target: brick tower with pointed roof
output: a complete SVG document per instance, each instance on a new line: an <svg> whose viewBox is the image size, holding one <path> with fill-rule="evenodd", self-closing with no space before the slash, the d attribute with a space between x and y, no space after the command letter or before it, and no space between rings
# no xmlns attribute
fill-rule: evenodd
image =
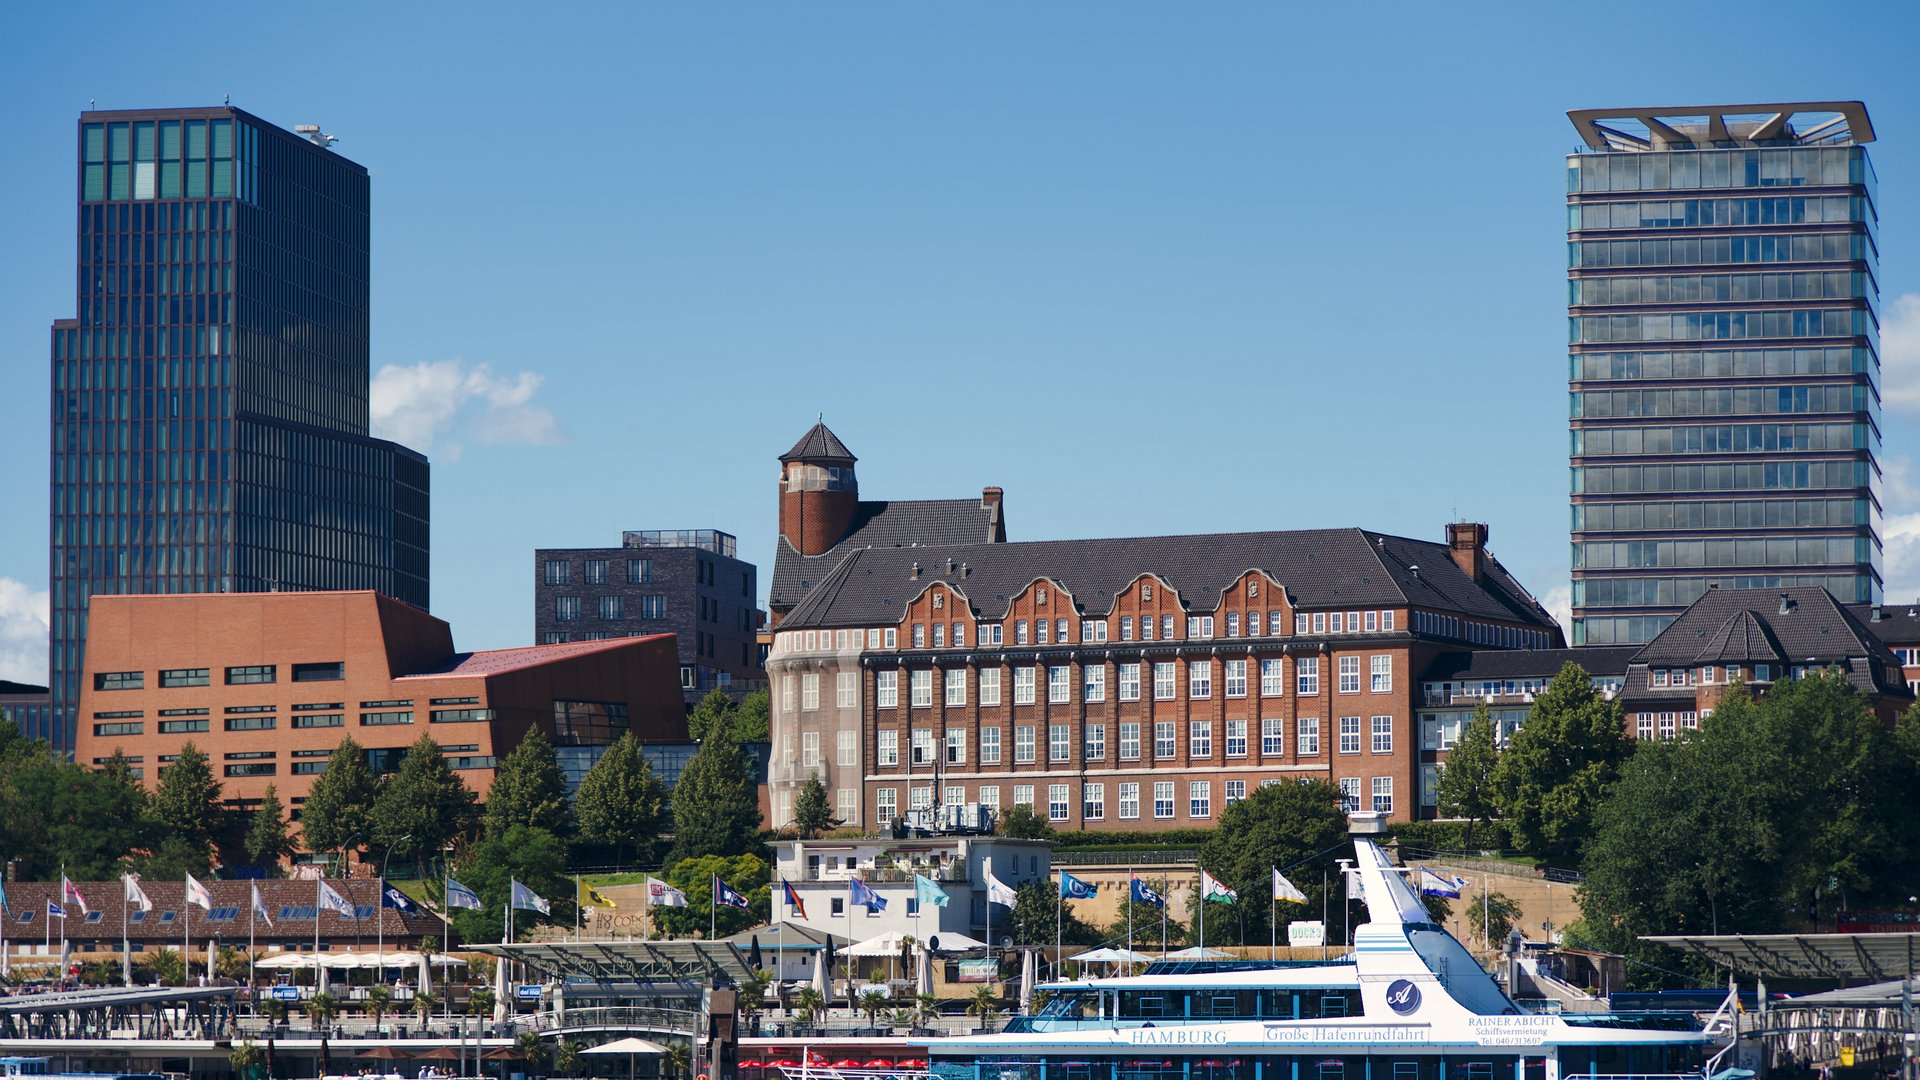
<svg viewBox="0 0 1920 1080"><path fill-rule="evenodd" d="M854 455L823 422L816 422L781 458L779 527L782 538L803 556L818 556L830 550L846 533L858 507L859 499Z"/></svg>

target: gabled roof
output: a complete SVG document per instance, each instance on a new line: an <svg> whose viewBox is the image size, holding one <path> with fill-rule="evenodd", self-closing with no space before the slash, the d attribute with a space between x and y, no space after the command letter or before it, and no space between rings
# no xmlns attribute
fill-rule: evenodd
<svg viewBox="0 0 1920 1080"><path fill-rule="evenodd" d="M944 581L966 596L978 618L1004 619L1012 599L1034 580L1048 578L1071 594L1085 617L1109 615L1116 595L1142 574L1152 573L1176 590L1191 611L1215 611L1225 589L1249 570L1261 570L1285 587L1297 605L1316 609L1413 606L1491 620L1528 622L1543 629L1557 628L1550 615L1489 555L1483 580L1476 584L1453 562L1446 545L1347 528L1341 529L961 545L925 544L913 547L849 547L842 559L824 571L805 597L784 619L781 626L872 626L898 622L911 599L935 581Z"/></svg>
<svg viewBox="0 0 1920 1080"><path fill-rule="evenodd" d="M1910 697L1897 658L1871 630L1821 587L1792 587L1780 589L1710 589L1632 658L1635 667L1690 667L1703 664L1756 662L1813 667L1838 666L1864 693ZM1627 697L1672 696L1645 686L1637 679L1628 681Z"/></svg>
<svg viewBox="0 0 1920 1080"><path fill-rule="evenodd" d="M1890 646L1909 646L1920 645L1920 602L1912 603L1891 603L1879 605L1848 605L1847 609L1853 617L1884 643Z"/></svg>
<svg viewBox="0 0 1920 1080"><path fill-rule="evenodd" d="M783 464L798 461L828 464L853 464L857 459L838 437L821 422L817 422L779 459Z"/></svg>
<svg viewBox="0 0 1920 1080"><path fill-rule="evenodd" d="M803 556L782 537L777 542L774 571L769 590L769 605L778 612L799 603L817 582L841 561L846 552L862 548L904 548L918 546L989 544L1003 538L998 506L977 498L970 499L867 501L858 503L846 536L820 556Z"/></svg>

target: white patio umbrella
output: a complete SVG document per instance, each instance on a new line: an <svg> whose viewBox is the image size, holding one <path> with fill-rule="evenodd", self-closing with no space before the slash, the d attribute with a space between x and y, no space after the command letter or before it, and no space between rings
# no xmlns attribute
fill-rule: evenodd
<svg viewBox="0 0 1920 1080"><path fill-rule="evenodd" d="M840 951L840 955L859 958L896 957L901 951L905 936L897 932L888 932L852 945Z"/></svg>
<svg viewBox="0 0 1920 1080"><path fill-rule="evenodd" d="M667 1052L666 1047L652 1041L635 1037L628 1037L596 1047L584 1050L583 1054L606 1055L626 1054L629 1058L629 1071L630 1079L636 1072L635 1059L640 1054L663 1054Z"/></svg>
<svg viewBox="0 0 1920 1080"><path fill-rule="evenodd" d="M426 993L431 992L433 986L430 959L427 954L421 953L418 958L416 993Z"/></svg>
<svg viewBox="0 0 1920 1080"><path fill-rule="evenodd" d="M210 984L215 974L218 949L216 939L209 938L206 945L206 976L202 983L204 985Z"/></svg>
<svg viewBox="0 0 1920 1080"><path fill-rule="evenodd" d="M314 958L306 954L284 953L271 956L257 962L256 968L274 970L304 970L313 968L315 964Z"/></svg>
<svg viewBox="0 0 1920 1080"><path fill-rule="evenodd" d="M1034 983L1036 978L1036 950L1029 948L1023 951L1020 999L1019 997L1019 1007L1022 1014L1031 1014Z"/></svg>
<svg viewBox="0 0 1920 1080"><path fill-rule="evenodd" d="M916 995L929 996L933 993L932 976L932 955L923 944L919 947L916 969Z"/></svg>
<svg viewBox="0 0 1920 1080"><path fill-rule="evenodd" d="M503 956L496 961L494 1018L497 1023L506 1020L508 1008L508 998L512 992L507 985L507 960Z"/></svg>
<svg viewBox="0 0 1920 1080"><path fill-rule="evenodd" d="M815 950L812 980L815 989L827 1000L831 1002L831 989L826 964L825 949Z"/></svg>

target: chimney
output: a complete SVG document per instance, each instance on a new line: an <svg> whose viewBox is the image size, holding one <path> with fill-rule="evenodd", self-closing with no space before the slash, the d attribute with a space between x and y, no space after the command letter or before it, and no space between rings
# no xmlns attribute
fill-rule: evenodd
<svg viewBox="0 0 1920 1080"><path fill-rule="evenodd" d="M1003 496L1003 488L996 486L983 487L981 503L983 509L997 509L1001 504Z"/></svg>
<svg viewBox="0 0 1920 1080"><path fill-rule="evenodd" d="M959 569L959 576L964 579L970 575L970 569L968 563L962 562Z"/></svg>
<svg viewBox="0 0 1920 1080"><path fill-rule="evenodd" d="M1447 537L1451 558L1470 579L1477 584L1483 580L1485 569L1485 546L1489 528L1483 523L1456 522L1447 524Z"/></svg>
<svg viewBox="0 0 1920 1080"><path fill-rule="evenodd" d="M912 563L910 575L910 580L918 580L921 572L921 564L917 561Z"/></svg>
<svg viewBox="0 0 1920 1080"><path fill-rule="evenodd" d="M1792 613L1796 607L1795 603L1787 593L1783 592L1779 596L1779 601L1778 614L1783 615L1787 615Z"/></svg>

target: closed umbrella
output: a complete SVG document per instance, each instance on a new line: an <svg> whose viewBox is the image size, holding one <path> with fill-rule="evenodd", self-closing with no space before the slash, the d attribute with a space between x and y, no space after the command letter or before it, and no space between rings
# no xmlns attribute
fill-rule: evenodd
<svg viewBox="0 0 1920 1080"><path fill-rule="evenodd" d="M813 976L813 983L816 990L821 994L822 998L830 1000L830 985L829 981L827 952L823 950L815 952L815 962Z"/></svg>
<svg viewBox="0 0 1920 1080"><path fill-rule="evenodd" d="M508 996L511 991L507 985L507 960L503 956L496 961L494 1018L497 1023L506 1020L508 1008Z"/></svg>
<svg viewBox="0 0 1920 1080"><path fill-rule="evenodd" d="M761 947L756 933L750 940L749 967L757 971L764 967Z"/></svg>
<svg viewBox="0 0 1920 1080"><path fill-rule="evenodd" d="M1019 1009L1022 1014L1030 1014L1032 1001L1033 988L1036 976L1035 949L1028 948L1023 954Z"/></svg>
<svg viewBox="0 0 1920 1080"><path fill-rule="evenodd" d="M217 942L210 937L206 945L207 952L206 961L206 978L203 982L203 986L211 982L215 973L217 958Z"/></svg>
<svg viewBox="0 0 1920 1080"><path fill-rule="evenodd" d="M430 960L427 954L423 953L419 955L417 979L417 993L429 993L432 988L431 965Z"/></svg>
<svg viewBox="0 0 1920 1080"><path fill-rule="evenodd" d="M931 953L922 945L920 949L916 974L916 994L920 996L930 996L933 992L932 968L933 958Z"/></svg>

